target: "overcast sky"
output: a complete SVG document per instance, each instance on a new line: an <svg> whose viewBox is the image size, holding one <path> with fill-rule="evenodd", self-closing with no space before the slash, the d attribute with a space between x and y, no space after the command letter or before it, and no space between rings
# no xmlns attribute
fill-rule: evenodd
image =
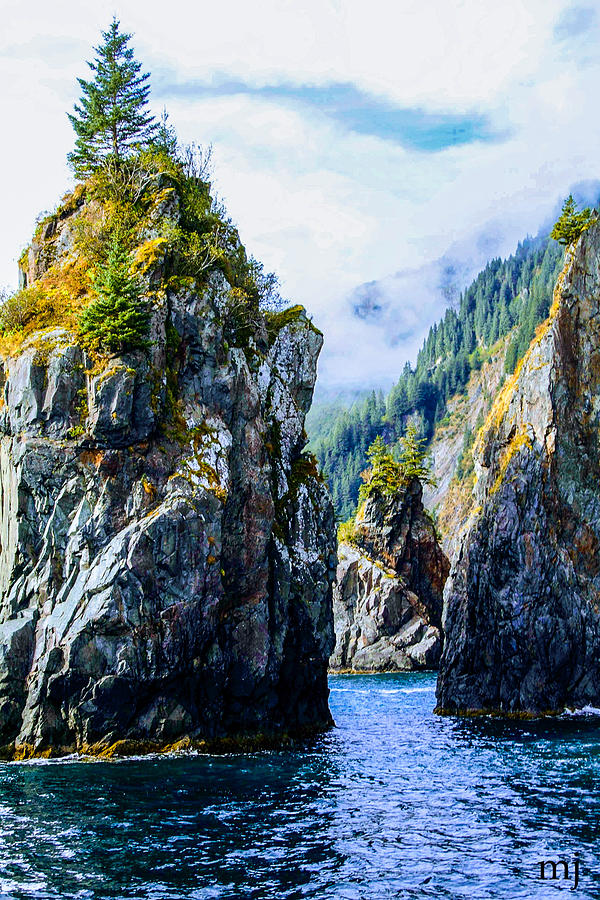
<svg viewBox="0 0 600 900"><path fill-rule="evenodd" d="M407 358L413 360L427 328L443 311L448 278L458 286L491 256L509 254L521 238L549 220L572 185L593 196L600 171L600 3L553 0L359 0L226 0L195 4L189 0L86 2L0 0L0 32L2 213L0 217L0 284L15 285L16 260L41 210L51 210L73 182L65 161L74 139L66 114L78 97L77 76L89 77L86 63L115 12L133 39L136 56L152 74L152 102L157 114L165 104L182 140L214 145L215 185L250 252L279 274L287 298L305 305L327 337L320 370L323 383L388 384L396 378Z"/></svg>

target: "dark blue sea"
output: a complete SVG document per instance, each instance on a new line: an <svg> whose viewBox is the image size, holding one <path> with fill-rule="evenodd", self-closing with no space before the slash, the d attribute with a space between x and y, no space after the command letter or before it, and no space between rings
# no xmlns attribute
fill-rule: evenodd
<svg viewBox="0 0 600 900"><path fill-rule="evenodd" d="M433 715L435 677L430 674L331 677L331 708L338 727L300 750L242 755L153 758L115 762L58 761L0 765L0 898L116 898L166 900L227 898L349 900L440 898L556 898L568 891L578 898L600 898L600 717L577 716L515 724L486 719L462 721ZM549 866L540 881L540 860L565 860L569 879L559 864L555 881ZM574 864L579 861L579 884L574 888Z"/></svg>

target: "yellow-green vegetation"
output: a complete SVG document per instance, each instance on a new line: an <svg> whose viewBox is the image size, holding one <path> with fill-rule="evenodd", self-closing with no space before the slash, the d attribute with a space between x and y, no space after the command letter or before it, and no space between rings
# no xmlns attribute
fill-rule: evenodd
<svg viewBox="0 0 600 900"><path fill-rule="evenodd" d="M12 297L0 298L0 354L18 354L29 335L42 328L61 325L79 336L86 347L100 355L146 346L151 301L160 295L167 305L169 291L188 289L202 293L214 273L221 272L229 283L216 299L226 342L230 346L255 347L254 337L265 334L264 310L281 308L276 275L264 272L262 265L247 255L234 226L221 203L215 201L210 194L210 154L195 145L180 146L165 113L158 124L148 112L149 75L142 75L128 43L131 35L121 33L116 17L97 48L92 81L78 80L83 93L70 118L76 137L75 148L68 158L81 184L63 199L57 210L39 221L31 247L24 249L18 262L29 283ZM121 278L112 293L105 284L116 246L122 255ZM170 378L167 393L173 394L177 378ZM114 84L106 76L105 66L112 66Z"/></svg>
<svg viewBox="0 0 600 900"><path fill-rule="evenodd" d="M5 356L19 352L27 340L34 332L53 327L62 326L72 331L76 331L79 312L85 307L90 289L90 269L83 258L68 258L63 265L53 265L34 283L6 299L0 308L0 353Z"/></svg>
<svg viewBox="0 0 600 900"><path fill-rule="evenodd" d="M456 535L461 529L471 510L473 499L473 489L475 481L474 472L472 470L461 479L453 477L439 507L437 523L442 536L449 536Z"/></svg>
<svg viewBox="0 0 600 900"><path fill-rule="evenodd" d="M171 291L186 287L201 291L212 271L221 270L231 283L230 299L221 311L228 341L232 345L244 346L262 318L260 307L267 299L262 287L268 279L257 262L247 258L234 227L222 208L211 200L208 184L198 174L200 164L180 153L173 159L157 148L145 148L115 168L113 160L104 164L63 201L62 206L40 224L34 251L42 262L40 276L21 290L5 299L0 308L0 352L4 355L19 353L27 336L40 329L59 325L77 334L82 312L99 299L98 278L108 265L110 249L117 243L130 257L130 277L149 278L160 265L161 282ZM62 255L58 254L55 228L45 228L53 222L59 223L69 215L70 244ZM159 209L168 193L176 198L178 222ZM29 256L27 248L22 255L21 266L26 270ZM143 295L148 297L152 292L147 284L142 282ZM44 228L52 234L42 240ZM95 340L95 349L101 349L101 341Z"/></svg>
<svg viewBox="0 0 600 900"><path fill-rule="evenodd" d="M555 224L551 233L551 237L562 244L568 246L575 242L583 232L589 228L592 223L597 217L596 211L589 208L588 207L578 213L577 206L571 193L563 204L561 215Z"/></svg>
<svg viewBox="0 0 600 900"><path fill-rule="evenodd" d="M496 432L506 415L520 379L521 373L526 366L535 365L534 356L542 340L549 330L559 310L563 284L566 270L563 269L557 280L548 317L536 328L534 337L527 351L516 367L512 375L505 382L495 399L487 418L476 439L474 452L479 454L482 450L484 444L491 432Z"/></svg>
<svg viewBox="0 0 600 900"><path fill-rule="evenodd" d="M355 517L351 517L338 525L337 536L338 544L341 543L354 544L357 538L355 521Z"/></svg>
<svg viewBox="0 0 600 900"><path fill-rule="evenodd" d="M190 444L192 455L192 460L183 458L182 465L184 472L178 472L174 477L184 477L190 481L199 477L206 481L208 490L223 504L227 499L227 490L222 486L217 470L205 459L207 444L219 443L214 429L204 423L188 429L180 409L178 417L178 431L175 439L182 444Z"/></svg>
<svg viewBox="0 0 600 900"><path fill-rule="evenodd" d="M532 442L525 425L523 425L515 433L510 442L501 455L498 474L490 491L490 496L497 492L504 480L508 468L511 461L518 452L525 447L532 450Z"/></svg>
<svg viewBox="0 0 600 900"><path fill-rule="evenodd" d="M271 311L266 313L266 322L269 345L272 345L280 331L285 327L301 320L306 315L304 307L300 305L296 305L289 308L278 311ZM321 333L311 321L308 323L314 332Z"/></svg>
<svg viewBox="0 0 600 900"><path fill-rule="evenodd" d="M395 459L380 434L366 451L371 466L361 474L363 481L359 491L359 501L363 501L374 494L385 497L396 497L412 478L417 478L424 484L435 485L426 451L423 449L424 439L418 437L416 427L412 423L408 426L406 434L400 441L401 446L399 462Z"/></svg>
<svg viewBox="0 0 600 900"><path fill-rule="evenodd" d="M165 236L160 236L149 240L140 245L135 251L131 266L134 272L144 275L150 270L156 267L164 257L168 245Z"/></svg>

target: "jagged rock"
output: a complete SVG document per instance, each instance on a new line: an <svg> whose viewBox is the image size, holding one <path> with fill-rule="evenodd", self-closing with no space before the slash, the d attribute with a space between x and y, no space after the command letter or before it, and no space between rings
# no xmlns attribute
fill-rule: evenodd
<svg viewBox="0 0 600 900"><path fill-rule="evenodd" d="M259 324L245 345L230 346L222 336L229 282L218 272L201 289L187 283L153 295L150 360L138 353L99 362L88 357L67 330L32 335L18 356L2 360L0 430L0 744L18 756L107 747L123 740L134 749L154 748L185 738L210 741L240 735L280 735L329 726L327 662L333 646L331 591L335 570L335 524L330 498L309 457L304 456L304 419L311 402L322 338L300 307L278 328L268 344ZM43 234L28 259L28 279L35 279L56 256L43 252ZM73 251L62 229L71 227L67 216L47 232L53 254ZM171 200L167 208L176 216L179 207Z"/></svg>
<svg viewBox="0 0 600 900"><path fill-rule="evenodd" d="M333 598L336 645L330 661L331 670L347 669L368 671L404 670L436 667L441 653L440 625L443 588L450 564L437 543L433 524L423 510L421 483L413 478L399 497L392 499L372 495L361 507L356 519L355 546L341 543L338 550L339 560Z"/></svg>
<svg viewBox="0 0 600 900"><path fill-rule="evenodd" d="M145 440L152 433L155 423L155 416L153 411L148 366L142 352L112 359L103 371L90 379L89 394L89 411L85 428L97 445L122 446Z"/></svg>
<svg viewBox="0 0 600 900"><path fill-rule="evenodd" d="M499 394L475 448L477 505L464 534L446 587L444 613L445 644L438 685L439 710L447 712L488 711L509 714L556 712L570 706L600 705L600 442L600 226L594 225L567 254L548 321L540 328L520 368Z"/></svg>

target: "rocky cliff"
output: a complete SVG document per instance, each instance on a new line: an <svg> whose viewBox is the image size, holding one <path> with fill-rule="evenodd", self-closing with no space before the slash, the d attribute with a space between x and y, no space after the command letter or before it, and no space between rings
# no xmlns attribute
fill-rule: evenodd
<svg viewBox="0 0 600 900"><path fill-rule="evenodd" d="M311 402L322 338L300 307L280 314L240 316L243 298L231 272L244 253L236 237L199 276L187 273L173 248L172 233L183 247L193 243L184 229L185 195L180 182L161 174L146 178L142 223L136 220L134 256L151 310L150 349L114 356L86 353L78 341L67 308L83 289L74 287L74 274L87 267L85 252L100 252L109 209L80 190L43 223L21 263L26 293L12 305L34 304L31 321L21 316L19 329L6 328L2 344L0 434L0 739L5 755L23 757L72 751L115 752L248 736L279 736L330 725L325 667L333 646L331 587L335 570L335 528L331 502L311 457L304 455L304 418Z"/></svg>
<svg viewBox="0 0 600 900"><path fill-rule="evenodd" d="M474 473L469 463L472 446L468 446L484 420L499 389L504 372L504 360L510 336L497 342L490 352L490 358L471 374L464 391L456 394L448 401L446 415L437 425L429 448L435 485L425 485L423 492L423 500L425 507L436 512L442 547L446 555L452 559L456 552L460 534L466 523L473 504L472 490L474 481Z"/></svg>
<svg viewBox="0 0 600 900"><path fill-rule="evenodd" d="M384 671L436 667L441 653L440 625L442 608L442 592L450 564L438 545L433 523L423 510L421 483L414 477L397 497L370 496L360 507L356 519L352 544L341 542L333 602L336 643L330 662L331 670Z"/></svg>
<svg viewBox="0 0 600 900"><path fill-rule="evenodd" d="M549 319L539 330L521 365L499 394L475 445L476 506L461 541L446 588L444 614L445 643L438 685L439 710L445 712L492 711L505 714L537 713L600 703L600 226L594 225L567 254L564 269L559 278Z"/></svg>

